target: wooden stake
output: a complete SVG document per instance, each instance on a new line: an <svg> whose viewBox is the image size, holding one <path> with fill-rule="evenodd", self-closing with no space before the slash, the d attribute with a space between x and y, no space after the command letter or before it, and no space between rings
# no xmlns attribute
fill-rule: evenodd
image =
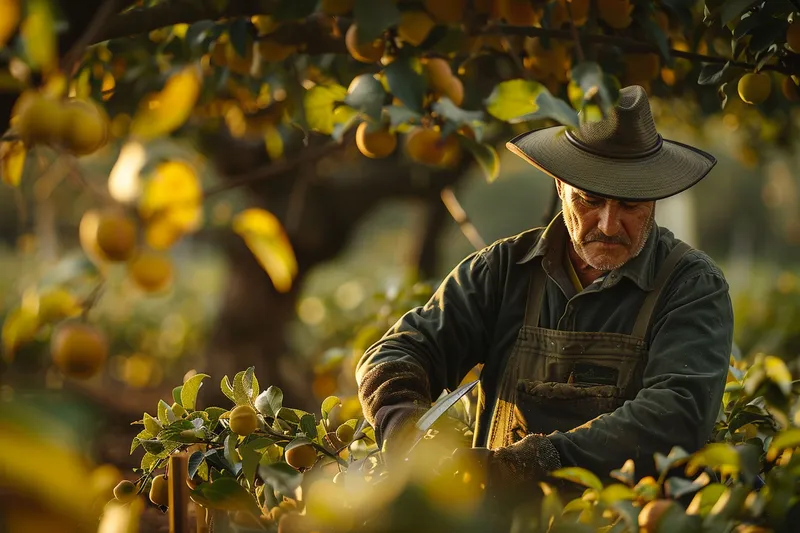
<svg viewBox="0 0 800 533"><path fill-rule="evenodd" d="M169 471L168 485L169 491L169 529L170 533L189 533L188 507L189 499L189 488L187 483L188 469L188 457L185 453L181 453L170 456L168 465Z"/></svg>

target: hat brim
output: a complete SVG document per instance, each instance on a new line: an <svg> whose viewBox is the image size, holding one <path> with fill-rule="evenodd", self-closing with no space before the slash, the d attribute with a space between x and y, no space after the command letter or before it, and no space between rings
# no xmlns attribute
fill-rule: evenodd
<svg viewBox="0 0 800 533"><path fill-rule="evenodd" d="M553 126L524 133L507 142L508 149L542 171L572 186L594 195L620 200L639 201L649 201L663 199L679 193L693 186L708 174L717 162L713 156L696 148L677 142L664 139L660 150L645 157L630 159L606 157L593 154L574 145L565 134L566 128L562 126Z"/></svg>

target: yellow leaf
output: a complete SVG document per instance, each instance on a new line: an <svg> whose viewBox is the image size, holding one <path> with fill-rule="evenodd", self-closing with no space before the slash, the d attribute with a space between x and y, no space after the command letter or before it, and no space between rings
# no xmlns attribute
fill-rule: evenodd
<svg viewBox="0 0 800 533"><path fill-rule="evenodd" d="M160 250L168 248L184 235L199 228L202 222L202 189L195 169L187 163L179 161L169 161L157 166L152 176L146 183L139 205L139 214L147 222L146 239L151 246Z"/></svg>
<svg viewBox="0 0 800 533"><path fill-rule="evenodd" d="M79 301L70 293L62 288L54 288L42 294L38 300L38 317L41 324L57 322L61 320L79 315L82 311L82 307Z"/></svg>
<svg viewBox="0 0 800 533"><path fill-rule="evenodd" d="M304 97L304 104L307 122L311 129L330 136L333 131L334 123L334 104L337 102L343 102L347 95L347 89L337 84L331 84L329 85L317 85L307 91Z"/></svg>
<svg viewBox="0 0 800 533"><path fill-rule="evenodd" d="M700 468L707 467L714 469L719 469L722 475L734 474L738 472L740 465L740 457L734 447L728 444L722 443L713 443L706 446L699 451L693 454L686 467L686 472L688 476L692 476L699 471Z"/></svg>
<svg viewBox="0 0 800 533"><path fill-rule="evenodd" d="M785 363L780 357L769 355L764 358L764 364L766 375L772 382L778 386L783 394L787 396L791 393L792 380L792 376Z"/></svg>
<svg viewBox="0 0 800 533"><path fill-rule="evenodd" d="M727 489L725 485L718 483L707 485L695 495L686 511L686 515L696 515L705 516L709 514L714 506L720 499Z"/></svg>
<svg viewBox="0 0 800 533"><path fill-rule="evenodd" d="M611 505L621 500L634 500L637 496L635 492L629 487L623 484L613 484L606 487L601 491L600 496L601 501L607 505Z"/></svg>
<svg viewBox="0 0 800 533"><path fill-rule="evenodd" d="M20 20L21 12L19 0L0 0L0 50L4 47L6 43L13 33Z"/></svg>
<svg viewBox="0 0 800 533"><path fill-rule="evenodd" d="M49 3L45 0L28 0L26 7L26 16L20 27L20 34L23 41L28 61L32 68L41 71L49 71L56 65L57 57L57 47L54 18Z"/></svg>
<svg viewBox="0 0 800 533"><path fill-rule="evenodd" d="M145 139L150 139L169 134L184 124L190 115L198 99L201 87L202 78L199 70L193 66L187 66L169 79L161 91L150 95L143 99L132 121L131 130L132 135Z"/></svg>
<svg viewBox="0 0 800 533"><path fill-rule="evenodd" d="M8 361L10 360L17 348L33 340L39 327L39 323L36 311L21 307L13 310L7 315L2 328L2 342L4 355Z"/></svg>
<svg viewBox="0 0 800 533"><path fill-rule="evenodd" d="M596 490L600 492L603 488L602 484L597 476L591 472L585 469L577 467L567 467L556 470L551 473L552 476L567 480Z"/></svg>
<svg viewBox="0 0 800 533"><path fill-rule="evenodd" d="M0 177L4 183L14 187L18 187L22 178L27 152L22 141L12 141L14 142L0 143Z"/></svg>
<svg viewBox="0 0 800 533"><path fill-rule="evenodd" d="M233 230L242 237L261 265L270 277L276 289L280 292L289 292L298 270L298 265L290 242L282 226L276 217L263 209L253 208L243 211L233 219Z"/></svg>
<svg viewBox="0 0 800 533"><path fill-rule="evenodd" d="M800 428L792 428L794 429L784 430L774 437L770 443L769 449L766 457L768 461L774 461L784 449L797 447L800 446Z"/></svg>
<svg viewBox="0 0 800 533"><path fill-rule="evenodd" d="M279 130L274 125L270 124L266 128L264 134L264 138L267 152L272 161L282 158L284 151L284 142Z"/></svg>

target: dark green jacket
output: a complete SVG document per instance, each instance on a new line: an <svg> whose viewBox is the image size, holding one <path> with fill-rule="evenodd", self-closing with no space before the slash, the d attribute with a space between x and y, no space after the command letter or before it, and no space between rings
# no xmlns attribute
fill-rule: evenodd
<svg viewBox="0 0 800 533"><path fill-rule="evenodd" d="M467 257L445 278L428 304L405 314L381 340L367 350L356 369L364 414L381 435L399 407L414 403L427 405L446 388L453 390L475 364L484 364L481 380L487 407L492 406L502 360L512 347L523 320L529 276L533 257L546 256L542 263L549 276L539 327L568 331L591 331L630 334L639 310L660 266L677 241L669 230L655 226L639 256L601 278L576 295L560 261L548 262L548 258L563 257L566 235L560 214L549 227L564 238L541 240L542 227L497 242ZM719 411L732 346L733 316L728 284L719 268L702 252L694 249L681 260L653 315L648 337L649 353L643 378L644 387L636 398L609 415L601 417L587 427L549 435L565 466L582 466L603 476L629 459L651 458L655 452L667 453L675 445L692 452L707 442Z"/></svg>

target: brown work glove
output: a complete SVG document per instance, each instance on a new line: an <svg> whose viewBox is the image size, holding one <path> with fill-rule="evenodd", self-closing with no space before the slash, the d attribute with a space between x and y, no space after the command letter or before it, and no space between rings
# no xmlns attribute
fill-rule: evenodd
<svg viewBox="0 0 800 533"><path fill-rule="evenodd" d="M524 486L543 479L551 472L562 467L559 454L551 442L544 434L531 434L511 445L494 450L489 463L489 484L506 489L511 489Z"/></svg>

